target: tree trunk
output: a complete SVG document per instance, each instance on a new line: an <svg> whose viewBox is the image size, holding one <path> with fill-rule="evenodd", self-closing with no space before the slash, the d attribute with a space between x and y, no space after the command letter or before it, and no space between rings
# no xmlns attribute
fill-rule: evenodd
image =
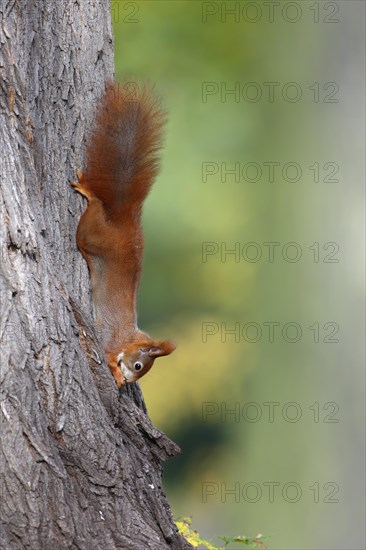
<svg viewBox="0 0 366 550"><path fill-rule="evenodd" d="M162 461L180 452L178 447L152 425L148 417L139 386L134 383L119 392L106 365L93 328L89 277L86 264L75 246L76 227L85 203L67 184L82 165L85 136L92 120L94 107L104 88L105 81L113 76L113 44L109 1L101 0L0 0L1 92L0 102L1 248L1 408L2 438L1 465L2 479L1 502L3 529L0 546L6 550L29 549L136 549L192 548L178 534L161 485Z"/></svg>

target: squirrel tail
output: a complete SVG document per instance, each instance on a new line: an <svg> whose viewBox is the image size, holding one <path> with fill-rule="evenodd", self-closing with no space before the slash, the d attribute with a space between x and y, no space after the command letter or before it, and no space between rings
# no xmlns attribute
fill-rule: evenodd
<svg viewBox="0 0 366 550"><path fill-rule="evenodd" d="M151 87L145 84L141 88L136 82L122 83L109 82L105 94L97 107L95 122L87 148L86 170L84 174L83 183L103 204L107 217L116 221L127 215L139 216L143 202L149 191L159 168L159 158L158 153L162 145L163 129L166 119L166 114Z"/></svg>

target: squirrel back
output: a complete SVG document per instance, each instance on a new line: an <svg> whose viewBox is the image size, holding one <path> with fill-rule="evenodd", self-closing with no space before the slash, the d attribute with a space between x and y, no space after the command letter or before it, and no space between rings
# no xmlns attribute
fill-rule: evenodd
<svg viewBox="0 0 366 550"><path fill-rule="evenodd" d="M145 84L139 88L137 84L133 82L133 90L128 83L111 83L107 85L105 94L97 107L94 126L91 133L92 138L88 141L86 163L87 169L84 174L83 185L91 191L103 204L107 218L117 222L126 216L139 216L143 202L149 191L159 168L159 160L158 153L162 145L163 128L166 120L166 115L151 87Z"/></svg>

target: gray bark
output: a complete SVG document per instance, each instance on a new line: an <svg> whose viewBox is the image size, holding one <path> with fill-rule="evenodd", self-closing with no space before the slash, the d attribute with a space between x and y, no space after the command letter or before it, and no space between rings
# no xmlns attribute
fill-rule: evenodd
<svg viewBox="0 0 366 550"><path fill-rule="evenodd" d="M148 417L141 392L136 383L118 392L106 365L93 328L88 270L75 244L76 227L86 202L67 185L82 164L85 139L93 114L93 109L104 88L105 80L113 77L113 43L109 3L104 0L1 0L0 9L0 132L1 290L1 379L0 412L2 437L1 460L1 514L2 520L1 549L141 549L191 548L178 534L161 484L162 462L180 451L178 447L152 425Z"/></svg>

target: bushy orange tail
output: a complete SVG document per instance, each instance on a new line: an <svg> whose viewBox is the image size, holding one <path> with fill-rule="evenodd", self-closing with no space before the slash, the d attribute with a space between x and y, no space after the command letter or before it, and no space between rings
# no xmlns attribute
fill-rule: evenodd
<svg viewBox="0 0 366 550"><path fill-rule="evenodd" d="M159 168L159 158L158 153L161 148L163 131L166 115L152 89L146 85L139 87L137 83L108 83L105 95L96 109L95 123L87 149L86 169L84 173L83 185L102 201L107 217L115 221L126 215L139 215L144 200L147 195Z"/></svg>

